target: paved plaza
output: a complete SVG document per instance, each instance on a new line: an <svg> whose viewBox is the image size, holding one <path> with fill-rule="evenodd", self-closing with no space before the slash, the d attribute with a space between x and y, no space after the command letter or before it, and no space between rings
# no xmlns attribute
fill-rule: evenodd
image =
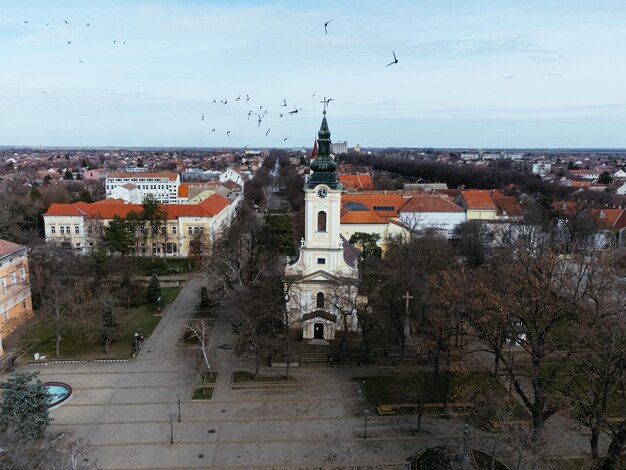
<svg viewBox="0 0 626 470"><path fill-rule="evenodd" d="M95 448L98 465L101 469L265 468L326 469L396 469L407 468L407 459L425 446L441 443L461 441L463 422L424 417L423 433L416 437L411 431L416 427L416 416L377 417L372 409L368 418L367 439L364 439L363 401L359 385L349 380L352 375L365 375L362 369L341 369L319 366L291 368L298 385L292 390L234 391L230 389L231 373L236 370L253 370L254 360L237 358L231 349L218 347L233 342L230 321L225 313L218 314L215 327L216 335L212 352L214 367L219 373L212 401L190 402L192 390L200 384L192 360L183 348L177 346L181 330L191 317L199 298L200 280L195 278L185 285L176 301L169 306L159 326L146 341L138 357L127 363L49 366L41 368L41 380L66 382L73 387L73 396L68 403L51 412L53 420L48 432L73 433L90 441ZM267 368L262 369L262 375L279 375L285 370ZM493 438L476 434L477 444L488 445ZM178 401L177 394L181 394L181 422L178 422ZM586 448L586 437L578 434L582 448ZM171 418L174 444L170 444ZM369 368L369 374L379 374L378 370Z"/></svg>

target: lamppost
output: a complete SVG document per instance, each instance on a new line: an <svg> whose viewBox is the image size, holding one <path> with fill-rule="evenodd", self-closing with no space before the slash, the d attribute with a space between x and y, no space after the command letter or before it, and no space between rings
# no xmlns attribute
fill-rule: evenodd
<svg viewBox="0 0 626 470"><path fill-rule="evenodd" d="M173 429L173 425L174 415L172 414L170 414L170 444L173 444L174 442Z"/></svg>
<svg viewBox="0 0 626 470"><path fill-rule="evenodd" d="M139 335L136 331L134 334L134 344L135 354L138 354L138 349Z"/></svg>
<svg viewBox="0 0 626 470"><path fill-rule="evenodd" d="M178 421L180 424L181 420L181 394L179 391L176 395L178 400Z"/></svg>
<svg viewBox="0 0 626 470"><path fill-rule="evenodd" d="M365 408L363 411L364 419L364 439L367 439L367 423L368 421L369 409Z"/></svg>

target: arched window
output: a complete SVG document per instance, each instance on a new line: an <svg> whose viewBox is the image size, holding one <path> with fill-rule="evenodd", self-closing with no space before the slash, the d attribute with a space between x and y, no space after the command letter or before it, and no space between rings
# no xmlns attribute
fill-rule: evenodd
<svg viewBox="0 0 626 470"><path fill-rule="evenodd" d="M326 212L322 211L320 211L319 213L318 211L317 224L317 231L320 232L326 232Z"/></svg>
<svg viewBox="0 0 626 470"><path fill-rule="evenodd" d="M325 293L319 292L316 297L316 307L319 308L324 308L324 294Z"/></svg>

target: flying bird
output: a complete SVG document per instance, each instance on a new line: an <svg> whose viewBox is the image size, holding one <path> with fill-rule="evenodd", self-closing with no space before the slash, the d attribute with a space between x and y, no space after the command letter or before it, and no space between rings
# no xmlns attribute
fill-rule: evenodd
<svg viewBox="0 0 626 470"><path fill-rule="evenodd" d="M241 95L239 95L235 100L235 101L239 101L241 99Z"/></svg>
<svg viewBox="0 0 626 470"><path fill-rule="evenodd" d="M116 40L113 40L114 45L116 42Z"/></svg>
<svg viewBox="0 0 626 470"><path fill-rule="evenodd" d="M67 41L68 46L70 43L71 45L71 41Z"/></svg>
<svg viewBox="0 0 626 470"><path fill-rule="evenodd" d="M284 138L283 140L285 144L286 142L288 139L289 138Z"/></svg>
<svg viewBox="0 0 626 470"><path fill-rule="evenodd" d="M334 18L330 20L326 22L325 22L324 26L325 32L326 35L327 33L327 27L329 23L333 21Z"/></svg>
<svg viewBox="0 0 626 470"><path fill-rule="evenodd" d="M283 104L280 106L286 107L287 105L285 98L283 98Z"/></svg>
<svg viewBox="0 0 626 470"><path fill-rule="evenodd" d="M312 95L312 98L310 99L314 99L316 94L316 93L315 91Z"/></svg>
<svg viewBox="0 0 626 470"><path fill-rule="evenodd" d="M226 98L223 102L224 106L225 104L226 106L227 102Z"/></svg>
<svg viewBox="0 0 626 470"><path fill-rule="evenodd" d="M202 122L204 122L205 118L205 116L203 113L201 118Z"/></svg>
<svg viewBox="0 0 626 470"><path fill-rule="evenodd" d="M258 118L258 123L257 127L260 127L260 125L262 121L262 117L260 115Z"/></svg>
<svg viewBox="0 0 626 470"><path fill-rule="evenodd" d="M394 59L393 61L386 65L386 67L387 67L394 64L398 63L398 60L396 56L394 51L392 50L393 55Z"/></svg>
<svg viewBox="0 0 626 470"><path fill-rule="evenodd" d="M27 24L29 22L26 20L25 19L24 24Z"/></svg>
<svg viewBox="0 0 626 470"><path fill-rule="evenodd" d="M266 137L269 133L270 131L270 129L269 127L265 134Z"/></svg>
<svg viewBox="0 0 626 470"><path fill-rule="evenodd" d="M294 106L294 110L289 112L288 114L292 115L296 114L303 109L299 108L301 109L299 109Z"/></svg>
<svg viewBox="0 0 626 470"><path fill-rule="evenodd" d="M64 20L65 25L66 24L68 24L70 23L66 20Z"/></svg>
<svg viewBox="0 0 626 470"><path fill-rule="evenodd" d="M86 26L89 27L90 27L90 23L86 23Z"/></svg>
<svg viewBox="0 0 626 470"><path fill-rule="evenodd" d="M246 94L246 103L248 103L250 99L248 94Z"/></svg>
<svg viewBox="0 0 626 470"><path fill-rule="evenodd" d="M216 130L214 127L211 131L211 132L215 132Z"/></svg>
<svg viewBox="0 0 626 470"><path fill-rule="evenodd" d="M283 115L281 112L279 115L279 118L282 118L283 116Z"/></svg>
<svg viewBox="0 0 626 470"><path fill-rule="evenodd" d="M248 116L247 115L248 121L250 117L253 113L253 111L249 111Z"/></svg>
<svg viewBox="0 0 626 470"><path fill-rule="evenodd" d="M228 138L230 136L230 132L232 131L228 130L227 133Z"/></svg>
<svg viewBox="0 0 626 470"><path fill-rule="evenodd" d="M213 99L212 103L216 103L216 99Z"/></svg>

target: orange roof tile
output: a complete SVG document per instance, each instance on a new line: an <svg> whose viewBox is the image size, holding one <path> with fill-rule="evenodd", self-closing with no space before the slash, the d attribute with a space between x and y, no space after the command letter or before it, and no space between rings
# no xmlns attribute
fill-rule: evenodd
<svg viewBox="0 0 626 470"><path fill-rule="evenodd" d="M375 212L367 210L369 211L343 211L340 220L340 224L386 224L389 222L378 215Z"/></svg>
<svg viewBox="0 0 626 470"><path fill-rule="evenodd" d="M346 189L367 190L373 189L373 182L369 174L339 174L339 180Z"/></svg>
<svg viewBox="0 0 626 470"><path fill-rule="evenodd" d="M383 217L399 217L399 210L406 204L407 200L397 193L375 193L342 193L342 204L344 205L351 202L362 204L369 209L374 211L379 215Z"/></svg>
<svg viewBox="0 0 626 470"><path fill-rule="evenodd" d="M461 196L463 199L468 210L498 210L492 199L490 194L488 190L483 190L472 189L468 190L461 190Z"/></svg>
<svg viewBox="0 0 626 470"><path fill-rule="evenodd" d="M189 196L189 184L187 183L182 183L179 185L178 192L178 197L181 198L188 198Z"/></svg>
<svg viewBox="0 0 626 470"><path fill-rule="evenodd" d="M518 202L515 197L509 196L511 197L491 197L498 210L498 214L502 215L515 216L521 216L523 213L522 208Z"/></svg>

